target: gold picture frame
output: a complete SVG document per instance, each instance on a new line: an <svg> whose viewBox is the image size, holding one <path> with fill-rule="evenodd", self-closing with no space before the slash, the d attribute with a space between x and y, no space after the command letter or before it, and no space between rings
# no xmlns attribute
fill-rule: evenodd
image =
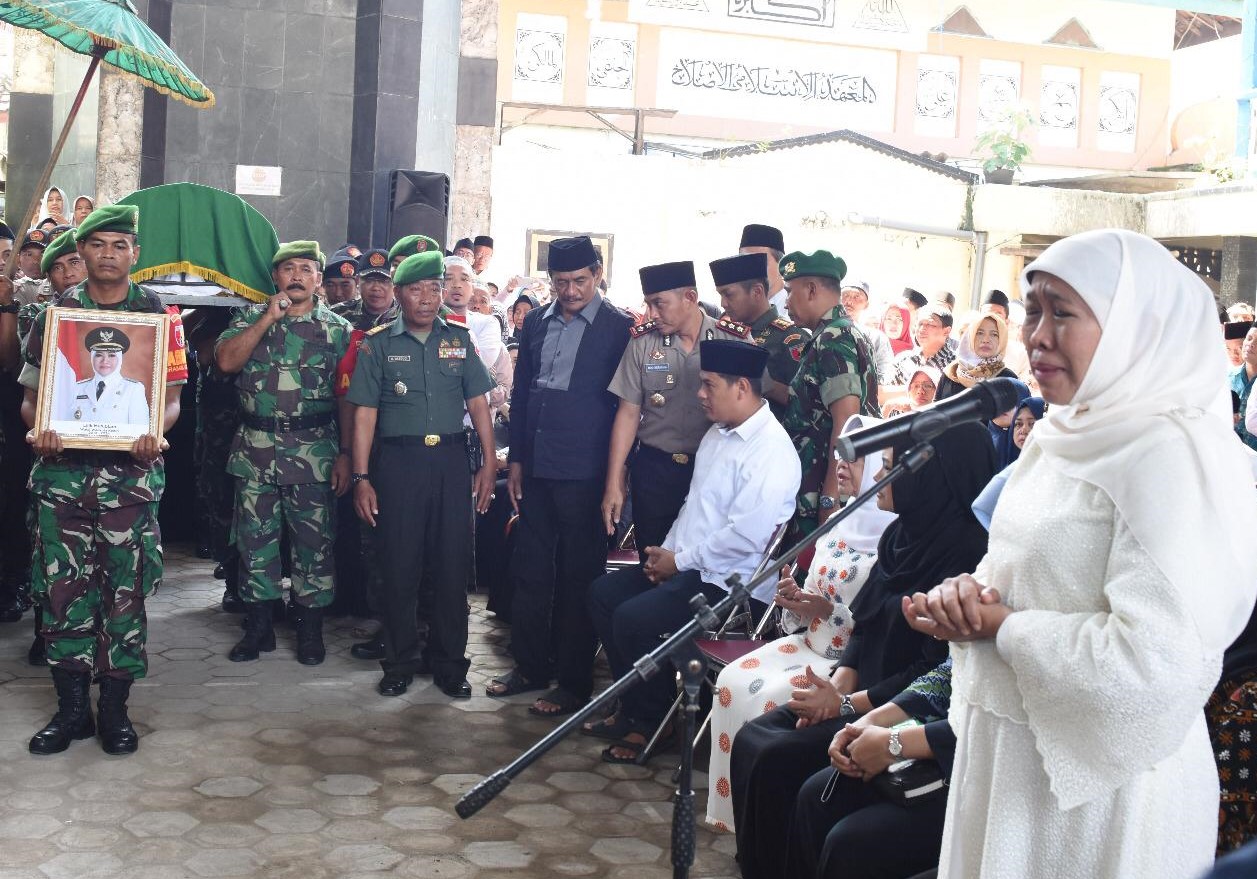
<svg viewBox="0 0 1257 879"><path fill-rule="evenodd" d="M588 235L592 243L602 260L604 269L604 278L611 284L614 243L614 233L594 233L554 230L528 229L526 235L525 274L530 277L545 278L548 274L548 246L551 241L560 238Z"/></svg>
<svg viewBox="0 0 1257 879"><path fill-rule="evenodd" d="M49 307L45 323L35 431L55 430L67 449L129 450L136 439L147 434L162 437L170 322L168 314L121 312L92 309Z"/></svg>

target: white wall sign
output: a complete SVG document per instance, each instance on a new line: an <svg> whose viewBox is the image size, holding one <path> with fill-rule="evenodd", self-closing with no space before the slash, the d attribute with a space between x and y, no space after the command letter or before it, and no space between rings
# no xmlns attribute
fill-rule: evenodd
<svg viewBox="0 0 1257 879"><path fill-rule="evenodd" d="M1041 79L1038 119L1038 142L1046 147L1076 148L1079 142L1078 138L1081 89L1081 72L1080 68L1045 65L1041 68Z"/></svg>
<svg viewBox="0 0 1257 879"><path fill-rule="evenodd" d="M235 193L239 195L268 196L280 196L282 187L282 167L264 166L236 165Z"/></svg>
<svg viewBox="0 0 1257 879"><path fill-rule="evenodd" d="M637 25L615 22L591 21L586 79L587 90L586 104L597 106L634 106L634 90L636 82L637 38Z"/></svg>
<svg viewBox="0 0 1257 879"><path fill-rule="evenodd" d="M920 136L954 138L957 132L957 108L960 74L960 58L952 56L923 55L918 55L918 62L914 122L914 132Z"/></svg>
<svg viewBox="0 0 1257 879"><path fill-rule="evenodd" d="M982 59L980 63L978 97L978 129L983 130L1003 121L1010 110L1015 110L1020 102L1021 63L998 60Z"/></svg>
<svg viewBox="0 0 1257 879"><path fill-rule="evenodd" d="M566 17L521 13L517 16L514 47L513 100L559 104L563 102L563 92L567 21Z"/></svg>
<svg viewBox="0 0 1257 879"><path fill-rule="evenodd" d="M895 52L869 49L843 48L666 29L660 32L657 106L700 116L748 119L813 126L878 131L893 131L898 58Z"/></svg>
<svg viewBox="0 0 1257 879"><path fill-rule="evenodd" d="M1136 147L1137 121L1139 100L1140 78L1138 74L1119 72L1102 72L1100 82L1100 93L1098 117L1097 149L1118 152L1133 152Z"/></svg>

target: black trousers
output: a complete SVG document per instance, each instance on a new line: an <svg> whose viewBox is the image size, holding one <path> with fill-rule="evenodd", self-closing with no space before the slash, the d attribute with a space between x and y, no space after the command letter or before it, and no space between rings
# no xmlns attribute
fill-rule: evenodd
<svg viewBox="0 0 1257 879"><path fill-rule="evenodd" d="M502 478L495 481L494 496L487 511L476 516L475 541L476 591L488 594L487 608L505 622L511 622L511 599L513 587L510 581L511 556L506 531L506 527L513 510L508 493L506 479Z"/></svg>
<svg viewBox="0 0 1257 879"><path fill-rule="evenodd" d="M353 495L351 490L337 500L336 530L333 550L335 565L335 597L331 606L333 613L365 617L370 616L367 576L362 548L363 538L359 529L368 527L359 519L354 508Z"/></svg>
<svg viewBox="0 0 1257 879"><path fill-rule="evenodd" d="M428 574L433 591L428 643L422 650L438 684L462 681L470 665L466 657L468 613L466 587L471 548L471 479L464 447L458 444L426 447L421 437L381 440L370 477L378 500L377 532L382 570L382 593L379 598L385 654L381 664L385 671L413 675L420 665L421 647L415 618L421 579Z"/></svg>
<svg viewBox="0 0 1257 879"><path fill-rule="evenodd" d="M833 773L829 767L809 777L798 793L787 849L785 874L794 877L814 877L818 879L907 879L938 865L946 808L946 797L940 797L908 807L889 802L877 794L872 785L859 779L840 775L828 801L821 803L821 794Z"/></svg>
<svg viewBox="0 0 1257 879"><path fill-rule="evenodd" d="M744 725L734 738L731 755L731 788L736 829L738 859L743 879L784 879L786 863L783 841L787 839L799 789L808 778L829 764L828 749L833 737L851 718L835 719L801 729L795 729L797 717L786 708L780 707Z"/></svg>
<svg viewBox="0 0 1257 879"><path fill-rule="evenodd" d="M578 698L587 699L593 691L593 668L597 639L588 609L588 591L591 583L606 570L607 540L600 511L605 481L528 478L524 480L520 517L514 531L515 547L512 562L514 593L511 612L513 657L520 672L531 681L547 681L556 676L559 685Z"/></svg>
<svg viewBox="0 0 1257 879"><path fill-rule="evenodd" d="M643 444L639 446L630 470L630 484L635 540L641 560L645 561L645 547L660 546L664 540L687 496L693 472L693 455L689 456L688 463L679 464L667 453Z"/></svg>

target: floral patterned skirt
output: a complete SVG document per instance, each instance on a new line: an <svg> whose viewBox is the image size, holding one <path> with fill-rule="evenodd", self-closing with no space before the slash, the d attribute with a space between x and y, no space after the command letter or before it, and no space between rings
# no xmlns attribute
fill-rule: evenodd
<svg viewBox="0 0 1257 879"><path fill-rule="evenodd" d="M1206 718L1218 768L1221 791L1219 821L1218 856L1234 850L1257 837L1257 720L1257 670L1248 674L1220 682L1206 704Z"/></svg>

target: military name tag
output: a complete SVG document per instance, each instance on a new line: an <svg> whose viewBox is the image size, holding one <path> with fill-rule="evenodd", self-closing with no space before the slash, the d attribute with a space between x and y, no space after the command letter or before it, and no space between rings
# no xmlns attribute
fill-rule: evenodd
<svg viewBox="0 0 1257 879"><path fill-rule="evenodd" d="M399 380L393 386L394 393L399 396L407 394L408 388L406 384L403 381Z"/></svg>
<svg viewBox="0 0 1257 879"><path fill-rule="evenodd" d="M662 407L665 403L665 398L663 394L659 393L654 393L650 398L651 404L656 407Z"/></svg>
<svg viewBox="0 0 1257 879"><path fill-rule="evenodd" d="M411 355L387 355L387 362L411 362Z"/></svg>
<svg viewBox="0 0 1257 879"><path fill-rule="evenodd" d="M644 368L648 372L668 372L670 368L667 363L647 363Z"/></svg>

